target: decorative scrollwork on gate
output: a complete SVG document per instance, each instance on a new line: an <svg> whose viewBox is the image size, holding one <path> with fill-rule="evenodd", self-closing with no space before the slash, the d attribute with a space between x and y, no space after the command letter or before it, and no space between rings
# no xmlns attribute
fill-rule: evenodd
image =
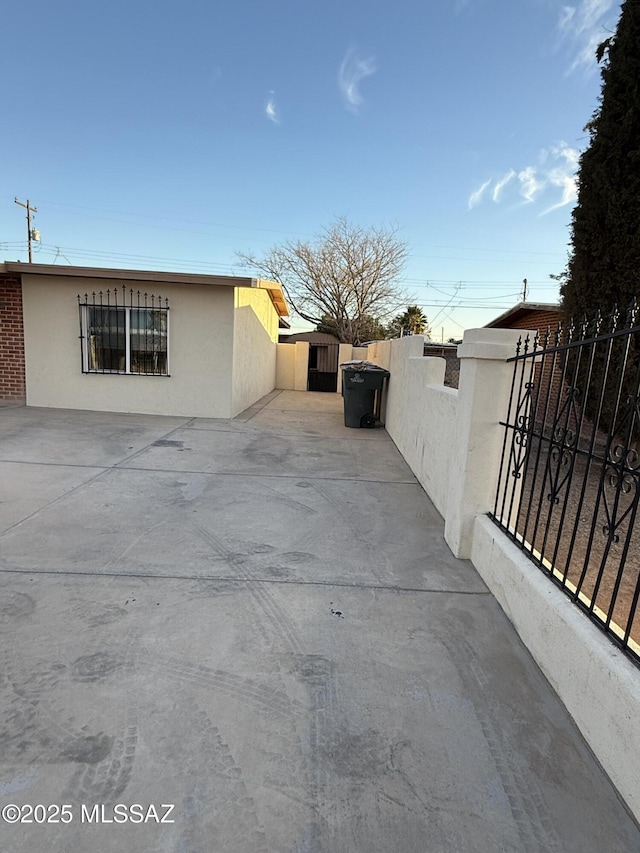
<svg viewBox="0 0 640 853"><path fill-rule="evenodd" d="M619 531L626 521L637 512L640 495L640 457L637 450L619 444L612 447L609 453L609 459L605 469L603 496L603 507L606 517L606 521L602 528L603 533L611 542L618 543L620 539Z"/></svg>
<svg viewBox="0 0 640 853"><path fill-rule="evenodd" d="M534 386L534 382L525 382L522 396L517 407L511 445L510 462L511 476L516 479L520 479L527 459L527 451L532 425L530 410L531 397Z"/></svg>

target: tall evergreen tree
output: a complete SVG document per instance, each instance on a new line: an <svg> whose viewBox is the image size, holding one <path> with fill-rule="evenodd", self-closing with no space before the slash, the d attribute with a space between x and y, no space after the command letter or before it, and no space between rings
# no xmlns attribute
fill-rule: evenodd
<svg viewBox="0 0 640 853"><path fill-rule="evenodd" d="M640 0L624 0L615 35L600 45L597 56L601 64L602 87L598 107L586 128L590 135L590 144L580 159L578 200L572 215L572 248L565 281L561 288L565 316L593 316L597 310L607 313L616 305L624 311L634 296L640 295Z"/></svg>

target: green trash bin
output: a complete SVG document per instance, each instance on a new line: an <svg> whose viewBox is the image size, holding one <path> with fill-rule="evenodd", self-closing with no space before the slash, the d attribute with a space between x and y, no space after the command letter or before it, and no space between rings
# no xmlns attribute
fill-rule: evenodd
<svg viewBox="0 0 640 853"><path fill-rule="evenodd" d="M385 380L390 376L389 371L372 365L358 368L342 365L342 392L344 404L344 422L346 427L355 428L370 428L375 426L379 413L379 402Z"/></svg>

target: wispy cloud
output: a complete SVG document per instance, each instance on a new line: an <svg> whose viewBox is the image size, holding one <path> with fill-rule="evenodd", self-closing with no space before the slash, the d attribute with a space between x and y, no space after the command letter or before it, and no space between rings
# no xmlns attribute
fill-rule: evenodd
<svg viewBox="0 0 640 853"><path fill-rule="evenodd" d="M494 186L492 197L494 202L499 202L504 188L510 182L513 177L515 177L516 173L512 168L504 176L498 180Z"/></svg>
<svg viewBox="0 0 640 853"><path fill-rule="evenodd" d="M351 47L347 52L340 66L338 74L338 85L348 108L355 113L363 101L359 88L362 81L375 73L376 69L374 58L361 58L355 47Z"/></svg>
<svg viewBox="0 0 640 853"><path fill-rule="evenodd" d="M271 91L265 108L265 113L268 119L272 121L275 124L279 124L280 122L279 116L277 108L273 91Z"/></svg>
<svg viewBox="0 0 640 853"><path fill-rule="evenodd" d="M564 142L560 142L540 151L537 163L528 165L518 170L510 169L497 178L490 178L480 185L468 198L468 210L473 209L487 198L498 204L504 201L523 204L533 204L540 200L546 200L548 206L540 212L541 216L575 202L577 195L577 173L579 162L579 151L569 146ZM557 198L557 190L561 190L560 199ZM553 200L549 206L550 196Z"/></svg>
<svg viewBox="0 0 640 853"><path fill-rule="evenodd" d="M520 183L520 195L524 198L527 203L532 203L545 185L545 181L539 178L537 170L534 166L528 166L518 173L517 177Z"/></svg>
<svg viewBox="0 0 640 853"><path fill-rule="evenodd" d="M577 201L577 181L575 176L569 176L559 172L556 174L552 174L549 179L550 183L555 186L562 188L562 196L559 202L545 209L540 215L545 215L555 210Z"/></svg>
<svg viewBox="0 0 640 853"><path fill-rule="evenodd" d="M484 194L492 182L492 180L490 179L483 183L480 187L471 194L468 200L468 209L470 210L477 206L482 200Z"/></svg>
<svg viewBox="0 0 640 853"><path fill-rule="evenodd" d="M596 64L595 54L597 46L613 32L620 4L615 0L577 0L577 2L562 7L558 21L558 32L562 41L569 45L571 57L568 74L579 68L595 68Z"/></svg>

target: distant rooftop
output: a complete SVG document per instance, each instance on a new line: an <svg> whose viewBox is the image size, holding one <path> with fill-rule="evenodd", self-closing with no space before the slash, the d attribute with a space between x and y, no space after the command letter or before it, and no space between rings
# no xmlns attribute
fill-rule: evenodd
<svg viewBox="0 0 640 853"><path fill-rule="evenodd" d="M560 303L521 302L504 312L496 318L485 325L485 328L507 328L509 324L520 320L530 314L536 312L546 312L558 315L561 309Z"/></svg>

